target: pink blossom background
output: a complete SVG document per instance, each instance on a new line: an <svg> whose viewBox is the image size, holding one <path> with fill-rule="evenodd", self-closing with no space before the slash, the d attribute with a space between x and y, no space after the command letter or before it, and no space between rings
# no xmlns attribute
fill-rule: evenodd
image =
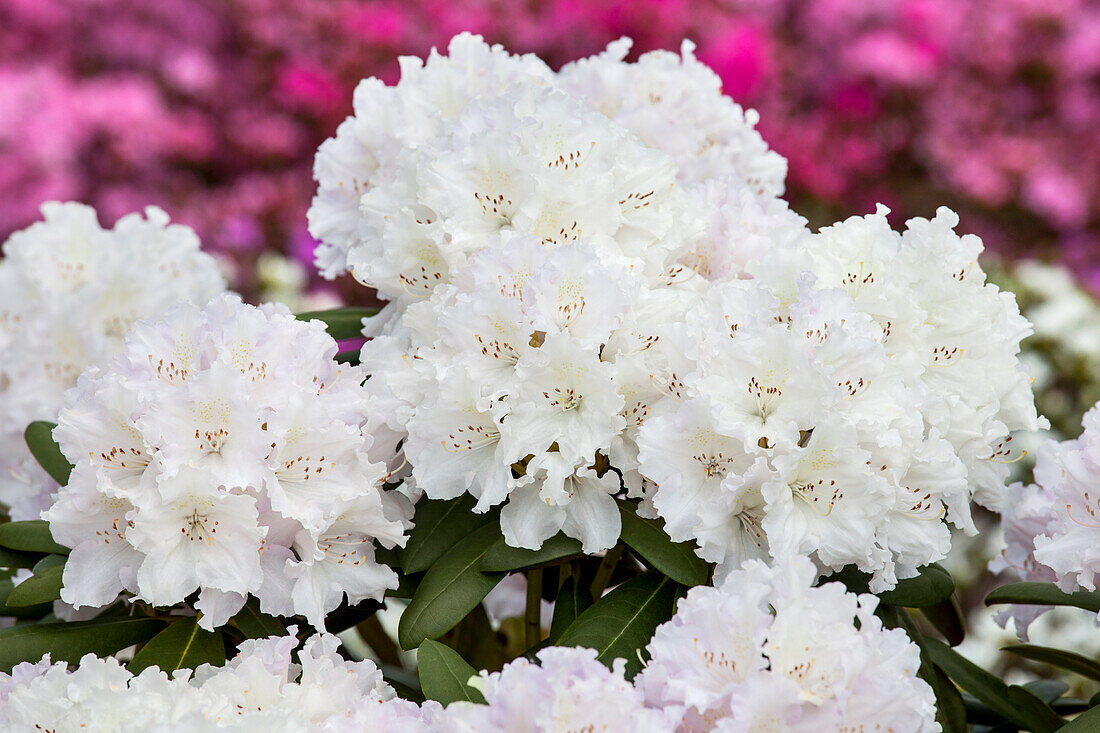
<svg viewBox="0 0 1100 733"><path fill-rule="evenodd" d="M352 90L358 79L373 75L395 82L398 54L423 54L461 30L474 30L519 52L535 51L554 65L595 52L622 34L635 38L635 51L678 47L684 36L697 42L699 55L722 76L727 94L761 112L764 137L790 160L789 197L816 224L871 210L878 200L892 207L899 221L945 203L961 211L964 226L1010 257L1027 254L1061 258L1100 290L1100 3L1077 0L532 0L381 0L1 0L0 5L0 239L36 220L38 203L51 199L78 199L98 206L105 222L152 203L198 230L206 245L234 263L233 285L249 294L256 286L252 265L261 252L274 249L309 263L313 244L303 225L313 188L310 171L314 150L350 111Z"/></svg>

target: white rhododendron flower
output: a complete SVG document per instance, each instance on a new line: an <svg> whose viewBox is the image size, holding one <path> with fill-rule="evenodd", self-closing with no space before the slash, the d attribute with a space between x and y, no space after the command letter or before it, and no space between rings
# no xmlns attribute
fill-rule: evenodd
<svg viewBox="0 0 1100 733"><path fill-rule="evenodd" d="M10 675L0 673L0 724L7 730L97 731L164 730L258 730L295 731L310 730L343 731L362 728L409 731L428 731L428 721L442 712L437 704L429 703L422 707L397 698L372 661L348 662L337 653L338 638L320 634L307 639L294 664L291 653L299 643L291 626L290 636L244 641L237 656L220 668L205 663L194 670L178 670L172 678L153 666L134 676L114 658L99 659L89 653L71 671L63 661L51 665L48 655L38 664L24 663L15 667Z"/></svg>
<svg viewBox="0 0 1100 733"><path fill-rule="evenodd" d="M637 135L645 144L670 154L678 168L678 178L682 184L698 183L722 176L731 176L746 182L753 191L766 197L784 194L787 161L770 149L754 127L760 118L755 110L744 110L721 90L721 77L694 57L694 43L684 40L680 55L660 50L642 54L636 63L624 63L632 45L631 39L623 38L612 43L599 55L567 64L559 73L561 86L585 100L599 111Z"/></svg>
<svg viewBox="0 0 1100 733"><path fill-rule="evenodd" d="M1100 499L1096 478L1100 473L1100 406L1095 406L1082 417L1083 432L1077 439L1064 441L1049 440L1038 449L1034 471L1035 485L1014 484L1001 518L1007 546L990 566L993 571L1006 570L1026 581L1055 582L1068 593L1078 589L1096 590L1100 562ZM1014 618L1017 633L1026 640L1027 626L1049 607L1013 606L1009 612L1001 614L999 622Z"/></svg>
<svg viewBox="0 0 1100 733"><path fill-rule="evenodd" d="M663 709L676 723L676 731L718 730L723 731L781 730L786 731L862 730L938 731L932 689L916 675L920 664L919 650L902 629L884 629L874 611L878 601L874 596L849 593L839 582L812 587L817 571L807 559L799 558L771 569L755 560L730 573L722 586L693 588L679 604L673 619L659 627L647 649L652 657L635 681L647 704Z"/></svg>
<svg viewBox="0 0 1100 733"><path fill-rule="evenodd" d="M473 494L479 513L501 504L501 527L509 545L536 549L558 531L579 539L589 554L615 545L621 528L615 498L640 498L644 515L661 517L675 541L695 541L721 577L749 558L812 557L823 570L854 564L872 575L872 590L883 591L948 553L951 524L972 533L971 500L996 509L1002 506L1014 431L1039 428L1028 378L1016 356L1029 328L1011 297L989 284L977 263L981 240L953 232L958 217L945 209L896 233L886 221L886 208L814 232L781 199L785 166L752 129L756 118L722 96L717 77L684 48L681 55L658 51L626 64L628 40L557 72L464 34L453 39L449 55L404 61L402 79L394 88L364 81L356 98L358 112L317 155L319 190L310 216L324 273L348 270L391 302L366 324L362 363L372 375L364 388L380 415L378 460L408 463L407 490L438 500Z"/></svg>
<svg viewBox="0 0 1100 733"><path fill-rule="evenodd" d="M663 733L673 730L663 711L645 707L641 694L624 677L624 660L616 660L612 670L597 660L595 650L569 647L549 647L537 652L538 665L522 657L510 662L499 672L485 673L469 682L483 692L487 704L453 703L445 710L444 730L468 733L548 733L567 730L618 731L625 733Z"/></svg>
<svg viewBox="0 0 1100 733"><path fill-rule="evenodd" d="M955 215L942 208L934 220L913 219L903 235L892 231L882 208L876 215L848 220L818 233L773 237L770 252L744 259L744 278L712 283L686 317L690 342L677 374L679 398L658 404L637 435L639 471L648 480L643 492L674 540L697 540L703 558L719 563L719 577L748 558L810 556L827 569L852 564L873 575L872 590L881 591L945 556L951 544L947 521L972 534L971 499L996 509L1002 505L1009 465L1019 454L1011 449L1012 431L1037 429L1045 423L1035 413L1028 378L1016 355L1028 328L1011 297L986 284L976 260L980 242L954 234Z"/></svg>
<svg viewBox="0 0 1100 733"><path fill-rule="evenodd" d="M0 474L0 501L8 505L12 520L36 519L58 486L33 460L22 439L27 424L36 420L55 421L65 393L88 365L102 366L123 349L123 338L136 319L158 317L179 301L204 303L226 287L213 258L200 251L198 238L189 227L169 223L168 216L155 206L119 219L112 230L102 228L93 209L83 204L50 202L41 206L44 220L13 234L3 246L0 280L0 407L5 426L0 430L0 449L3 453L3 470Z"/></svg>
<svg viewBox="0 0 1100 733"><path fill-rule="evenodd" d="M408 501L380 487L389 476L384 465L368 460L371 438L364 428L371 416L360 386L365 376L359 368L335 363L336 344L319 321L299 322L281 305L247 306L235 296L222 296L201 307L185 304L169 310L161 321L140 321L126 339L125 351L102 369L88 369L68 396L54 435L75 470L45 515L55 539L72 548L64 573L63 600L76 606L102 606L125 590L155 606L172 606L197 591L202 626L209 629L225 623L254 593L267 613L304 616L317 628L324 628L324 617L346 597L349 603L379 598L397 583L396 573L375 561L375 542L389 548L404 544Z"/></svg>

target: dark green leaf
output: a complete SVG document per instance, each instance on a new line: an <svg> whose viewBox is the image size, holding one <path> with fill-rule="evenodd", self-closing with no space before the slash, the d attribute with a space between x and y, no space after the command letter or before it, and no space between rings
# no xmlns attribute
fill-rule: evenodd
<svg viewBox="0 0 1100 733"><path fill-rule="evenodd" d="M589 647L597 650L599 660L609 667L616 658L626 659L626 676L631 679L641 669L643 662L639 657L658 626L672 617L676 600L683 588L661 573L651 571L618 586L583 612L566 629L557 641L557 645Z"/></svg>
<svg viewBox="0 0 1100 733"><path fill-rule="evenodd" d="M950 678L998 715L1037 733L1046 733L1057 729L1064 722L1052 709L1029 692L1018 686L1008 687L998 678L969 661L939 640L926 638L924 644L933 663L947 674Z"/></svg>
<svg viewBox="0 0 1100 733"><path fill-rule="evenodd" d="M63 555L68 555L71 549L57 543L53 539L47 522L43 520L30 520L0 524L0 546L11 549L27 552L51 553Z"/></svg>
<svg viewBox="0 0 1100 733"><path fill-rule="evenodd" d="M1069 685L1062 681L1058 680L1051 680L1041 679L1031 681L1023 684L1022 686L1045 703L1050 704L1059 699L1069 689Z"/></svg>
<svg viewBox="0 0 1100 733"><path fill-rule="evenodd" d="M62 575L66 559L65 556L52 554L47 556L34 566L32 576L13 588L6 598L5 605L13 607L23 607L50 602L59 599L62 585Z"/></svg>
<svg viewBox="0 0 1100 733"><path fill-rule="evenodd" d="M898 583L895 589L877 594L881 601L891 605L915 608L921 608L938 605L950 598L955 589L955 584L949 573L937 563L920 568L920 574L916 577L903 580Z"/></svg>
<svg viewBox="0 0 1100 733"><path fill-rule="evenodd" d="M1051 648L1026 644L1012 644L1001 648L1004 650L1031 660L1048 664L1071 671L1094 680L1100 681L1100 663L1094 660L1072 652Z"/></svg>
<svg viewBox="0 0 1100 733"><path fill-rule="evenodd" d="M1052 605L1071 606L1095 612L1100 612L1100 591L1078 591L1066 594L1053 583L1019 582L997 587L985 598L985 605L1006 604Z"/></svg>
<svg viewBox="0 0 1100 733"><path fill-rule="evenodd" d="M477 501L468 493L455 499L445 500L433 500L421 499L415 506L414 525L401 556L401 563L405 574L425 571L458 542L479 528L491 522L495 524L498 520L497 513L476 514L472 511Z"/></svg>
<svg viewBox="0 0 1100 733"><path fill-rule="evenodd" d="M336 363L342 364L359 365L361 356L360 351L355 350L354 350L337 353L334 359Z"/></svg>
<svg viewBox="0 0 1100 733"><path fill-rule="evenodd" d="M549 639L555 642L561 635L593 602L587 583L578 582L578 577L575 573L567 579L560 589L555 602Z"/></svg>
<svg viewBox="0 0 1100 733"><path fill-rule="evenodd" d="M882 602L889 605L912 608L919 608L936 605L948 599L954 591L954 582L947 570L936 564L921 567L918 576L899 581L894 589L876 594ZM869 583L871 576L858 570L855 566L848 566L833 575L823 578L821 582L840 581L852 592L861 593L869 592Z"/></svg>
<svg viewBox="0 0 1100 733"><path fill-rule="evenodd" d="M1083 698L1071 697L1061 697L1050 703L1052 709L1060 715L1071 715L1082 712L1090 707L1089 702Z"/></svg>
<svg viewBox="0 0 1100 733"><path fill-rule="evenodd" d="M437 640L455 651L474 668L498 671L510 658L504 646L505 637L494 631L483 604L480 603L457 624Z"/></svg>
<svg viewBox="0 0 1100 733"><path fill-rule="evenodd" d="M467 685L470 678L477 676L477 671L463 660L459 654L445 645L431 640L425 640L417 649L417 664L420 683L425 697L439 702L445 706L454 701L465 701L479 703L484 703L485 699L479 691Z"/></svg>
<svg viewBox="0 0 1100 733"><path fill-rule="evenodd" d="M673 542L665 532L663 520L641 518L637 513L637 505L632 501L618 500L622 524L621 537L623 542L642 558L650 567L666 575L681 585L692 586L706 583L709 575L709 565L695 553L696 546L694 542Z"/></svg>
<svg viewBox="0 0 1100 733"><path fill-rule="evenodd" d="M47 615L52 613L53 607L52 601L32 606L6 606L6 599L13 589L13 584L10 578L0 581L0 616L7 616L22 619L40 619Z"/></svg>
<svg viewBox="0 0 1100 733"><path fill-rule="evenodd" d="M55 423L44 421L36 421L29 424L24 433L24 439L33 456L46 472L56 481L63 486L67 484L72 467L59 448L52 435L52 430L56 427Z"/></svg>
<svg viewBox="0 0 1100 733"><path fill-rule="evenodd" d="M931 687L936 698L936 718L945 733L967 733L967 711L960 692L947 676L933 663L925 646L925 639L907 611L902 608L880 607L883 611L892 610L898 626L904 629L911 639L920 649L921 666L918 673Z"/></svg>
<svg viewBox="0 0 1100 733"><path fill-rule="evenodd" d="M324 322L331 337L338 340L362 337L363 318L378 314L378 309L372 308L347 307L333 310L305 312L297 314L296 318L303 321L320 320Z"/></svg>
<svg viewBox="0 0 1100 733"><path fill-rule="evenodd" d="M1084 712L1064 726L1059 729L1059 733L1096 733L1100 728L1100 707L1096 707Z"/></svg>
<svg viewBox="0 0 1100 733"><path fill-rule="evenodd" d="M531 550L509 546L503 537L499 537L483 558L481 569L488 572L517 570L551 563L568 557L582 554L580 542L560 532L547 540L539 550Z"/></svg>
<svg viewBox="0 0 1100 733"><path fill-rule="evenodd" d="M1044 730L1056 730L1064 725L1065 721L1045 702L1030 691L1020 685L1009 685L1008 690L1008 699L1015 706L1020 719L1022 720L1026 717L1031 719L1032 730L1037 731Z"/></svg>
<svg viewBox="0 0 1100 733"><path fill-rule="evenodd" d="M236 627L248 638L266 638L272 636L286 636L287 632L283 623L278 619L261 611L259 601L254 597L250 597L244 606L230 621Z"/></svg>
<svg viewBox="0 0 1100 733"><path fill-rule="evenodd" d="M84 654L93 653L99 656L112 654L132 645L144 642L156 635L164 626L164 622L158 619L125 617L66 623L27 624L0 630L0 671L9 672L14 665L26 661L37 662L45 653L50 653L53 661L78 662Z"/></svg>
<svg viewBox="0 0 1100 733"><path fill-rule="evenodd" d="M419 681L416 675L398 666L382 663L379 667L385 679L402 699L420 703L424 702L424 696L420 687Z"/></svg>
<svg viewBox="0 0 1100 733"><path fill-rule="evenodd" d="M19 568L32 568L42 557L41 553L27 552L23 552L6 548L0 547L0 567L12 569Z"/></svg>
<svg viewBox="0 0 1100 733"><path fill-rule="evenodd" d="M197 616L176 621L144 645L127 666L130 673L137 674L148 667L155 666L169 674L178 669L192 669L205 663L220 666L224 664L226 659L225 648L220 631L214 632L207 631L199 627Z"/></svg>
<svg viewBox="0 0 1100 733"><path fill-rule="evenodd" d="M499 525L494 522L475 531L456 544L433 564L420 583L399 623L399 642L405 650L417 647L426 639L439 638L458 623L504 578L505 573L486 573L479 570L482 559L501 534Z"/></svg>
<svg viewBox="0 0 1100 733"><path fill-rule="evenodd" d="M941 603L921 608L921 612L930 623L941 633L951 646L958 646L965 639L965 620L961 607L954 595Z"/></svg>

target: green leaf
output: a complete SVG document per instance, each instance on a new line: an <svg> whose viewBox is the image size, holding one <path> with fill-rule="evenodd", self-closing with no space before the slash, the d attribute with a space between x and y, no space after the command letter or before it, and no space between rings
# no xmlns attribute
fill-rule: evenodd
<svg viewBox="0 0 1100 733"><path fill-rule="evenodd" d="M318 320L323 321L329 334L334 340L339 340L362 337L363 318L378 314L378 308L348 307L344 308L322 311L313 311L296 314L296 318L303 321Z"/></svg>
<svg viewBox="0 0 1100 733"><path fill-rule="evenodd" d="M925 637L919 630L907 610L887 607L883 610L893 610L893 617L920 649L921 666L918 673L931 687L936 698L936 718L945 733L967 733L967 719L966 708L961 694L954 684L932 661L925 644Z"/></svg>
<svg viewBox="0 0 1100 733"><path fill-rule="evenodd" d="M164 622L158 619L125 617L121 618L95 619L90 621L35 624L26 624L0 630L0 671L10 673L11 668L24 661L38 662L45 653L50 653L53 661L76 663L86 654L91 653L101 656L112 654L132 645L144 642L156 635L164 626Z"/></svg>
<svg viewBox="0 0 1100 733"><path fill-rule="evenodd" d="M48 474L62 486L66 485L73 467L64 456L52 435L52 431L56 427L55 423L44 421L34 421L28 425L24 433L24 439L30 451L37 461Z"/></svg>
<svg viewBox="0 0 1100 733"><path fill-rule="evenodd" d="M1090 591L1082 590L1067 594L1052 583L1028 582L1019 582L1004 585L993 590L985 599L985 605L1009 604L1050 605L1071 606L1095 612L1100 612L1100 591Z"/></svg>
<svg viewBox="0 0 1100 733"><path fill-rule="evenodd" d="M6 548L0 547L0 567L12 569L21 568L32 568L42 557L41 553L27 552L23 552Z"/></svg>
<svg viewBox="0 0 1100 733"><path fill-rule="evenodd" d="M0 546L11 549L29 552L52 553L62 555L69 555L70 549L54 541L47 522L43 520L29 520L0 524Z"/></svg>
<svg viewBox="0 0 1100 733"><path fill-rule="evenodd" d="M444 500L433 500L421 499L415 506L414 525L401 556L401 564L405 573L414 573L426 570L458 542L486 524L498 522L498 515L495 511L484 514L476 514L472 511L477 501L470 494L464 494L456 499Z"/></svg>
<svg viewBox="0 0 1100 733"><path fill-rule="evenodd" d="M422 690L426 698L434 700L445 706L456 701L465 701L484 704L485 700L480 691L467 684L471 677L477 676L477 671L471 666L455 651L443 644L426 639L417 649L417 667Z"/></svg>
<svg viewBox="0 0 1100 733"><path fill-rule="evenodd" d="M617 587L584 611L567 627L556 643L561 646L579 646L597 649L599 660L609 667L616 658L626 659L626 676L631 679L641 668L643 663L640 656L658 626L672 617L676 600L683 588L661 573L652 571L628 581Z"/></svg>
<svg viewBox="0 0 1100 733"><path fill-rule="evenodd" d="M1096 733L1100 728L1100 707L1094 707L1080 715L1059 729L1059 733Z"/></svg>
<svg viewBox="0 0 1100 733"><path fill-rule="evenodd" d="M956 588L954 582L947 570L937 564L932 564L920 568L918 576L900 581L894 589L877 594L884 604L914 608L935 606L949 599Z"/></svg>
<svg viewBox="0 0 1100 733"><path fill-rule="evenodd" d="M13 588L6 598L5 605L15 607L23 607L50 602L59 599L62 585L62 577L66 556L52 554L47 556L34 566L32 576Z"/></svg>
<svg viewBox="0 0 1100 733"><path fill-rule="evenodd" d="M1069 690L1069 685L1061 680L1054 680L1040 679L1024 683L1022 686L1045 703L1049 704L1053 703Z"/></svg>
<svg viewBox="0 0 1100 733"><path fill-rule="evenodd" d="M921 608L921 612L930 623L941 633L951 646L958 646L965 639L965 619L961 607L954 595L941 603Z"/></svg>
<svg viewBox="0 0 1100 733"><path fill-rule="evenodd" d="M426 639L438 638L455 626L498 584L505 574L481 572L479 568L484 556L500 536L500 527L494 522L475 531L463 539L442 555L426 573L401 617L399 625L399 642L405 650L417 647Z"/></svg>
<svg viewBox="0 0 1100 733"><path fill-rule="evenodd" d="M549 638L555 643L561 635L593 602L587 583L578 582L578 577L575 573L567 579L560 589L555 602Z"/></svg>
<svg viewBox="0 0 1100 733"><path fill-rule="evenodd" d="M937 564L920 567L918 576L899 581L894 589L875 594L880 598L881 602L889 605L912 608L920 608L937 605L948 599L955 590L954 581L946 570ZM833 575L823 578L821 582L840 581L852 592L861 593L869 593L870 575L860 571L854 566L848 566Z"/></svg>
<svg viewBox="0 0 1100 733"><path fill-rule="evenodd" d="M581 555L582 553L580 541L569 537L560 532L545 541L539 551L512 547L507 544L503 536L499 537L483 558L481 565L482 571L512 571L551 563L567 557Z"/></svg>
<svg viewBox="0 0 1100 733"><path fill-rule="evenodd" d="M941 641L925 638L924 645L933 663L947 674L950 678L998 715L1036 733L1045 733L1058 729L1064 722L1049 706L1023 688L1016 686L1008 687L1000 679L969 661Z"/></svg>
<svg viewBox="0 0 1100 733"><path fill-rule="evenodd" d="M1094 660L1072 652L1051 648L1027 644L1010 644L1001 649L1025 658L1071 671L1091 679L1100 681L1100 663Z"/></svg>
<svg viewBox="0 0 1100 733"><path fill-rule="evenodd" d="M278 619L261 611L259 601L254 597L249 597L244 606L229 622L235 626L248 638L259 639L274 636L286 636L287 631L283 623Z"/></svg>
<svg viewBox="0 0 1100 733"><path fill-rule="evenodd" d="M199 625L197 616L176 621L144 645L127 666L128 670L135 675L151 666L156 666L169 675L177 669L192 669L206 663L216 666L222 666L226 660L225 647L220 631L212 632L204 630Z"/></svg>
<svg viewBox="0 0 1100 733"><path fill-rule="evenodd" d="M692 586L707 583L710 569L708 563L695 553L696 546L694 542L673 542L665 532L663 520L641 518L637 513L637 504L626 500L618 500L622 523L621 540L641 557L650 567L666 575L681 585Z"/></svg>
<svg viewBox="0 0 1100 733"><path fill-rule="evenodd" d="M402 699L420 703L424 702L424 698L417 675L398 666L383 663L379 665L384 678Z"/></svg>
<svg viewBox="0 0 1100 733"><path fill-rule="evenodd" d="M53 612L53 601L31 606L8 606L5 601L13 589L13 584L10 578L0 581L0 616L8 616L20 619L40 619Z"/></svg>

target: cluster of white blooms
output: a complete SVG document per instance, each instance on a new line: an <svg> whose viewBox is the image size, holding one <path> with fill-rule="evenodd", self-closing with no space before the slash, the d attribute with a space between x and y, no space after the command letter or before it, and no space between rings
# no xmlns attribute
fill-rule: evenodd
<svg viewBox="0 0 1100 733"><path fill-rule="evenodd" d="M641 694L624 676L624 660L616 659L612 670L597 660L596 650L583 648L549 647L537 653L539 665L521 658L506 665L500 673L483 673L469 682L484 693L486 704L452 703L446 710L444 730L460 733L515 733L522 731L533 733L549 733L553 731L618 731L624 733L671 733L672 729L663 710L645 707Z"/></svg>
<svg viewBox="0 0 1100 733"><path fill-rule="evenodd" d="M151 206L144 213L125 216L110 231L102 228L93 209L82 204L53 202L42 205L44 220L12 235L4 245L0 268L0 414L4 419L0 432L0 501L8 505L13 520L34 519L49 505L50 495L58 486L32 459L23 441L23 429L34 420L55 421L64 395L87 365L103 365L123 348L123 337L137 318L156 318L180 300L203 303L226 287L213 259L199 250L199 240L191 228L169 223L167 214Z"/></svg>
<svg viewBox="0 0 1100 733"><path fill-rule="evenodd" d="M1082 588L1096 591L1100 562L1100 490L1096 481L1100 473L1100 404L1085 413L1082 422L1084 430L1077 439L1064 441L1049 440L1037 452L1034 484L1014 484L1002 513L1002 525L1007 546L991 565L993 571L1008 570L1027 581L1056 582L1067 592ZM1025 636L1028 623L1048 608L1025 606L1014 608L998 620L1014 617L1018 635Z"/></svg>
<svg viewBox="0 0 1100 733"><path fill-rule="evenodd" d="M379 597L398 581L395 572L375 561L375 540L387 547L403 545L408 509L394 493L382 491L386 467L368 459L370 417L360 386L365 377L358 368L335 363L336 344L319 321L299 322L281 305L253 307L227 294L202 307L184 303L169 310L161 321L139 321L127 336L125 350L104 369L90 368L68 394L54 435L75 470L45 515L55 539L73 549L64 568L62 599L76 606L104 606L125 589L151 604L170 607L197 591L204 628L220 626L254 593L264 611L279 615L303 614L316 628L324 628L324 616L347 597L349 603Z"/></svg>
<svg viewBox="0 0 1100 733"><path fill-rule="evenodd" d="M835 569L852 562L873 575L872 590L881 590L915 573L917 567L945 557L951 539L945 520L974 533L969 507L971 499L997 510L1001 505L1013 452L1011 431L1039 428L1028 377L1017 357L1020 341L1029 331L1011 296L986 283L976 259L982 245L976 237L955 235L956 215L942 208L932 220L912 219L903 234L891 230L883 207L874 215L852 218L813 234L805 232L770 237L771 248L745 264L745 278L715 283L687 317L686 361L678 375L682 400L665 400L641 427L638 439L640 472L653 483L645 492L674 540L697 539L704 557L729 570L750 557L812 555L823 566Z"/></svg>
<svg viewBox="0 0 1100 733"><path fill-rule="evenodd" d="M918 676L919 650L902 629L885 629L874 613L877 597L851 594L838 582L811 588L817 571L805 558L771 569L757 561L749 561L718 587L696 587L680 602L673 619L659 627L647 649L652 657L635 681L649 705L663 709L682 732L709 730L726 732L768 730L811 733L846 730L937 731L933 690Z"/></svg>
<svg viewBox="0 0 1100 733"><path fill-rule="evenodd" d="M310 217L324 273L347 269L392 302L364 331L373 338L362 350L369 399L387 422L377 439L408 460L410 485L434 499L472 493L481 512L502 503L501 526L510 545L534 548L561 529L591 553L614 545L621 525L612 497L621 491L644 498L643 511L663 517L673 540L697 540L701 555L727 572L749 557L813 556L823 568L857 564L881 591L947 554L950 521L971 532L970 500L998 509L1013 453L1011 432L1039 427L1028 378L1016 355L1029 328L1011 296L988 284L977 262L981 240L953 232L958 219L946 208L895 233L883 209L812 233L781 199L784 165L751 128L754 119L721 95L716 76L690 56L659 52L625 64L626 42L553 74L542 63L460 35L446 56L403 60L401 82L393 88L369 79L356 92L357 111L317 155L319 189Z"/></svg>
<svg viewBox="0 0 1100 733"><path fill-rule="evenodd" d="M137 730L180 731L232 730L243 731L328 731L335 733L351 730L426 731L428 722L441 711L437 704L421 706L398 698L371 661L347 662L337 653L338 639L328 635L311 636L297 655L299 664L292 663L292 651L299 645L292 630L290 636L244 641L237 656L221 668L204 664L193 671L181 669L171 677L153 666L134 676L114 658L99 659L87 654L74 671L61 661L51 665L48 654L39 664L23 663L14 668L11 675L0 674L0 726L7 730L46 730L61 733L92 730L108 733Z"/></svg>

